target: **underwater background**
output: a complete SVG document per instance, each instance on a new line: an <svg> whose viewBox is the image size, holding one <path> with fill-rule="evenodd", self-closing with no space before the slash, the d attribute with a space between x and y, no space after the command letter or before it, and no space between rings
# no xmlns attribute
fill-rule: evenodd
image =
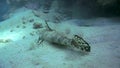
<svg viewBox="0 0 120 68"><path fill-rule="evenodd" d="M120 0L0 0L0 68L120 68L120 14Z"/></svg>

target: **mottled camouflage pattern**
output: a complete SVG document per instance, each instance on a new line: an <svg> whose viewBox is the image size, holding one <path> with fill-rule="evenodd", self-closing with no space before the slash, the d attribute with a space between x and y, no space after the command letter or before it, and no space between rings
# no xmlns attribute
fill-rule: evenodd
<svg viewBox="0 0 120 68"><path fill-rule="evenodd" d="M88 43L81 37L77 35L73 35L75 36L72 38L67 37L67 36L62 33L56 32L58 31L53 30L49 27L47 23L46 23L48 27L50 30L45 30L41 32L41 36L39 37L38 42L39 44L44 41L47 41L48 42L57 44L66 46L71 47L73 47L81 51L88 52L90 52L90 47Z"/></svg>

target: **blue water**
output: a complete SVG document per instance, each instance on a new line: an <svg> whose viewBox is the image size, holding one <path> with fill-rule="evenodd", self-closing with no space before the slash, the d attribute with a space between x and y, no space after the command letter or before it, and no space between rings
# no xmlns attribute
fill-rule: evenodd
<svg viewBox="0 0 120 68"><path fill-rule="evenodd" d="M0 0L0 21L3 21L4 20L3 17L8 11L10 6L6 3L6 0Z"/></svg>

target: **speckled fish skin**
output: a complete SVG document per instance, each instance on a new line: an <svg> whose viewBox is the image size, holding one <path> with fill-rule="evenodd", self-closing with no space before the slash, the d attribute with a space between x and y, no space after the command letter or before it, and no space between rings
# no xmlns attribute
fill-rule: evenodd
<svg viewBox="0 0 120 68"><path fill-rule="evenodd" d="M57 31L53 30L46 30L48 29L44 30L41 32L41 35L38 40L38 42L39 44L41 40L44 41L46 41L50 43L53 43L66 46L76 48L78 50L85 52L90 52L91 47L89 45L83 38L77 35L73 35L75 36L72 38L70 38L66 35ZM48 27L50 28L49 25Z"/></svg>

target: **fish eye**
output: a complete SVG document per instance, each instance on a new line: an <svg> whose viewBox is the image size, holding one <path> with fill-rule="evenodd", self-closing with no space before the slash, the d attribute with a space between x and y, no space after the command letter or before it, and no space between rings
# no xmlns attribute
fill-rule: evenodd
<svg viewBox="0 0 120 68"><path fill-rule="evenodd" d="M90 47L85 47L85 50L88 52L90 52Z"/></svg>
<svg viewBox="0 0 120 68"><path fill-rule="evenodd" d="M78 37L74 36L75 39L78 39L76 38Z"/></svg>

